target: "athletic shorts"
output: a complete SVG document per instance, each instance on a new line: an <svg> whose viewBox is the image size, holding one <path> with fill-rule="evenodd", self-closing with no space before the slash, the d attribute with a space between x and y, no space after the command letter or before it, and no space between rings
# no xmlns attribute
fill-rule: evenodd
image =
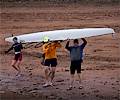
<svg viewBox="0 0 120 100"><path fill-rule="evenodd" d="M19 53L14 55L16 56L13 58L13 60L18 61L18 60L21 61L22 59L22 55L23 54Z"/></svg>
<svg viewBox="0 0 120 100"><path fill-rule="evenodd" d="M81 60L77 60L79 61L71 61L70 72L71 74L75 74L76 69L77 71L77 73L81 73Z"/></svg>
<svg viewBox="0 0 120 100"><path fill-rule="evenodd" d="M56 67L57 65L57 59L55 58L53 59L45 59L45 66L50 66L51 64L51 67Z"/></svg>

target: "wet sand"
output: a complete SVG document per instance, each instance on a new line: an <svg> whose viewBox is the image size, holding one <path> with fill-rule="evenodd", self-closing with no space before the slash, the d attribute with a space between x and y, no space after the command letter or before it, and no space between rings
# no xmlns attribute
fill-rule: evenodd
<svg viewBox="0 0 120 100"><path fill-rule="evenodd" d="M79 99L86 100L120 100L119 93L120 92L119 85L119 77L120 55L119 57L120 51L119 33L118 9L118 5L103 5L99 6L93 5L71 4L73 5L66 4L58 5L46 4L42 4L38 2L33 2L32 4L28 2L21 2L15 3L9 2L11 3L2 3L1 27L0 40L0 79L1 91L6 91L4 95L2 92L2 99L9 98L13 99L17 98L22 99L34 98L56 100L81 100ZM70 71L69 73L70 59L69 52L65 48L66 41L62 43L63 48L57 49L57 53L58 65L56 70L56 74L54 80L54 87L43 88L42 85L45 84L45 80L44 69L40 62L42 58L43 51L42 48L33 48L33 47L23 50L23 59L21 64L22 74L22 78L17 78L15 74L16 72L11 66L11 61L14 56L13 50L6 55L5 56L4 51L8 49L12 44L4 41L4 38L11 36L11 32L14 36L17 35L26 34L28 33L44 31L62 29L85 28L94 28L101 27L105 27L105 28L109 27L115 29L115 39L112 39L112 34L95 37L87 38L86 39L88 43L84 50L84 54L82 66L82 71L83 89L78 89L79 85L78 79L75 73L74 85L74 89L70 92L65 89L69 87L69 81ZM80 44L83 42L79 39ZM72 39L70 44L72 46Z"/></svg>
<svg viewBox="0 0 120 100"><path fill-rule="evenodd" d="M25 99L24 100L28 99L31 100L29 99L33 100L35 98L31 97L32 98L21 95L7 92L3 91L0 91L1 93L0 92L0 97L1 99L0 100L17 100L15 99L19 100L17 99L21 100Z"/></svg>

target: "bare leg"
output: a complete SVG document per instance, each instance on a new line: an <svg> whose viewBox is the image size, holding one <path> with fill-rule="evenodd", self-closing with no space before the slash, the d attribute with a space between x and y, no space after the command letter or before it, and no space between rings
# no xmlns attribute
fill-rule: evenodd
<svg viewBox="0 0 120 100"><path fill-rule="evenodd" d="M50 66L49 68L49 72L50 70L49 75L50 76L52 72L52 68Z"/></svg>
<svg viewBox="0 0 120 100"><path fill-rule="evenodd" d="M49 67L50 72L52 72L52 67Z"/></svg>
<svg viewBox="0 0 120 100"><path fill-rule="evenodd" d="M73 87L74 75L75 74L71 74L70 79L70 87Z"/></svg>
<svg viewBox="0 0 120 100"><path fill-rule="evenodd" d="M80 74L81 73L78 73L78 77L80 86L82 86L82 80Z"/></svg>
<svg viewBox="0 0 120 100"><path fill-rule="evenodd" d="M52 67L51 70L52 68L52 73L50 82L51 84L55 75L55 73L56 67Z"/></svg>
<svg viewBox="0 0 120 100"><path fill-rule="evenodd" d="M48 66L44 66L45 70L45 72L46 84L50 83L48 81Z"/></svg>
<svg viewBox="0 0 120 100"><path fill-rule="evenodd" d="M21 61L18 60L18 64L17 65L19 74L21 74L20 63Z"/></svg>
<svg viewBox="0 0 120 100"><path fill-rule="evenodd" d="M12 60L12 67L16 70L18 71L18 68L15 67L16 61L14 60Z"/></svg>

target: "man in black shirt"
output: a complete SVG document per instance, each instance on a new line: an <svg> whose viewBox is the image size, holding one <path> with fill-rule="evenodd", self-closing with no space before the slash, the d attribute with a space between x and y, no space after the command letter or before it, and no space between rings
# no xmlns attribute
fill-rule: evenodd
<svg viewBox="0 0 120 100"><path fill-rule="evenodd" d="M22 56L21 49L23 49L23 47L21 43L18 43L17 38L18 37L14 37L13 39L14 43L11 48L6 51L5 50L5 54L6 54L10 51L14 49L15 53L15 56L12 61L12 67L16 70L17 70L16 76L21 77L21 74L20 63L22 59ZM18 61L17 68L15 65Z"/></svg>

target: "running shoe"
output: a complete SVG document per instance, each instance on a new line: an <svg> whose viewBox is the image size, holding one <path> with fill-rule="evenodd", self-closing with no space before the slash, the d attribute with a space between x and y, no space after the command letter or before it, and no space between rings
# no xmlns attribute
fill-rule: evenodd
<svg viewBox="0 0 120 100"><path fill-rule="evenodd" d="M44 88L50 86L50 84L44 84L43 86Z"/></svg>
<svg viewBox="0 0 120 100"><path fill-rule="evenodd" d="M19 72L18 73L17 71L16 76L18 76Z"/></svg>
<svg viewBox="0 0 120 100"><path fill-rule="evenodd" d="M53 86L53 84L51 83L48 84L51 86Z"/></svg>
<svg viewBox="0 0 120 100"><path fill-rule="evenodd" d="M79 89L83 89L83 86L80 86Z"/></svg>
<svg viewBox="0 0 120 100"><path fill-rule="evenodd" d="M20 77L22 76L18 74L17 77L21 78Z"/></svg>
<svg viewBox="0 0 120 100"><path fill-rule="evenodd" d="M72 87L68 87L70 88L67 88L67 90L72 90Z"/></svg>

